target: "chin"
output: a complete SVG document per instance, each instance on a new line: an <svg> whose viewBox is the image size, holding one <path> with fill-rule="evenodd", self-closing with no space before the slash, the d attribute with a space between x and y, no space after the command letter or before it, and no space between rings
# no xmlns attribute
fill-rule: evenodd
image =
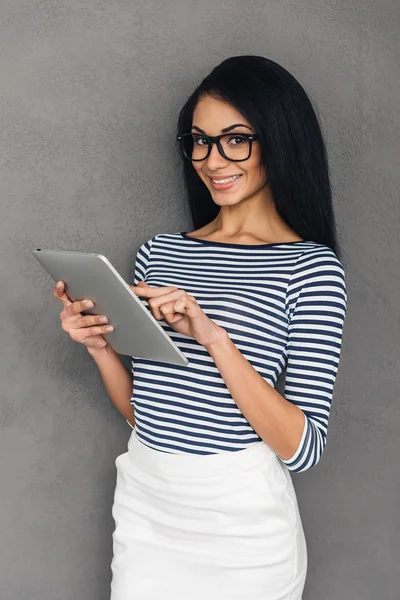
<svg viewBox="0 0 400 600"><path fill-rule="evenodd" d="M223 206L227 205L231 205L238 204L244 199L241 197L234 197L233 195L229 197L227 194L224 198L223 193L215 195L211 194L212 198L215 203L215 204Z"/></svg>

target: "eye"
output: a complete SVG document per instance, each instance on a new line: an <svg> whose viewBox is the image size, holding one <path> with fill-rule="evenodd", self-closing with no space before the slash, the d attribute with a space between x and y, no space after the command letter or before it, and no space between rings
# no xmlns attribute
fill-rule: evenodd
<svg viewBox="0 0 400 600"><path fill-rule="evenodd" d="M233 142L233 145L239 145L242 143L247 142L247 138L245 136L241 136L237 134L236 135L232 135L229 139L229 143L230 143L234 140L236 140L234 144Z"/></svg>
<svg viewBox="0 0 400 600"><path fill-rule="evenodd" d="M194 144L199 146L206 145L208 143L206 138L199 136L193 136L193 140ZM200 143L203 139L204 140L204 144Z"/></svg>

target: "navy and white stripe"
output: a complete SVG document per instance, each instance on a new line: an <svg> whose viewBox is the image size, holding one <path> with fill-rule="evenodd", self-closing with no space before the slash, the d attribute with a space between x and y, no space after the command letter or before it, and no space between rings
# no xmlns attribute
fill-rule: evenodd
<svg viewBox="0 0 400 600"><path fill-rule="evenodd" d="M205 313L216 323L226 329L231 339L244 356L267 382L274 387L279 375L286 369L284 397L302 410L305 416L303 435L295 454L289 459L281 459L291 471L306 471L318 462L325 446L334 385L339 363L347 299L344 267L328 246L311 241L254 245L233 244L197 239L180 232L159 234L141 245L136 254L134 284L144 279L151 286L176 286L194 296ZM189 360L187 366L177 366L162 362L132 357L132 369L134 380L131 401L134 409L137 437L146 445L163 452L206 454L240 450L249 447L261 439L239 410L207 349L192 338L177 333L161 319L160 324ZM150 310L146 300L141 298L146 308Z"/></svg>

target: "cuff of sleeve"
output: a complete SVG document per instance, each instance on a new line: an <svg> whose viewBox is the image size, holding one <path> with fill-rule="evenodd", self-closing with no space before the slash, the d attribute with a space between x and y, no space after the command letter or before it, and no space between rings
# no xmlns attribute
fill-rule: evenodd
<svg viewBox="0 0 400 600"><path fill-rule="evenodd" d="M307 437L307 433L309 425L309 421L304 413L304 425L302 435L298 446L293 456L288 459L284 459L278 455L279 459L285 464L289 467L293 468L302 456L303 454L304 447Z"/></svg>

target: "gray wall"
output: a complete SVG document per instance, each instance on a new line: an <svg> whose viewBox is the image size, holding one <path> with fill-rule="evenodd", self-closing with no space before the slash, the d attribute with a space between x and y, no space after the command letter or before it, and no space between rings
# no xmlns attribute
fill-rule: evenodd
<svg viewBox="0 0 400 600"><path fill-rule="evenodd" d="M317 103L329 144L336 209L346 271L349 300L340 370L336 385L327 447L320 465L307 473L293 475L308 541L310 567L303 600L398 600L400 586L399 449L399 261L400 257L399 156L399 5L398 1L244 1L45 0L4 0L0 3L1 273L1 456L0 566L1 600L105 600L109 597L112 521L111 510L115 479L115 456L125 451L131 429L110 403L97 368L85 349L72 341L60 328L60 305L51 295L52 281L30 255L34 247L53 247L105 253L130 283L136 248L157 233L191 229L174 148L174 131L178 111L196 83L217 63L234 54L262 54L279 62L296 75Z"/></svg>

